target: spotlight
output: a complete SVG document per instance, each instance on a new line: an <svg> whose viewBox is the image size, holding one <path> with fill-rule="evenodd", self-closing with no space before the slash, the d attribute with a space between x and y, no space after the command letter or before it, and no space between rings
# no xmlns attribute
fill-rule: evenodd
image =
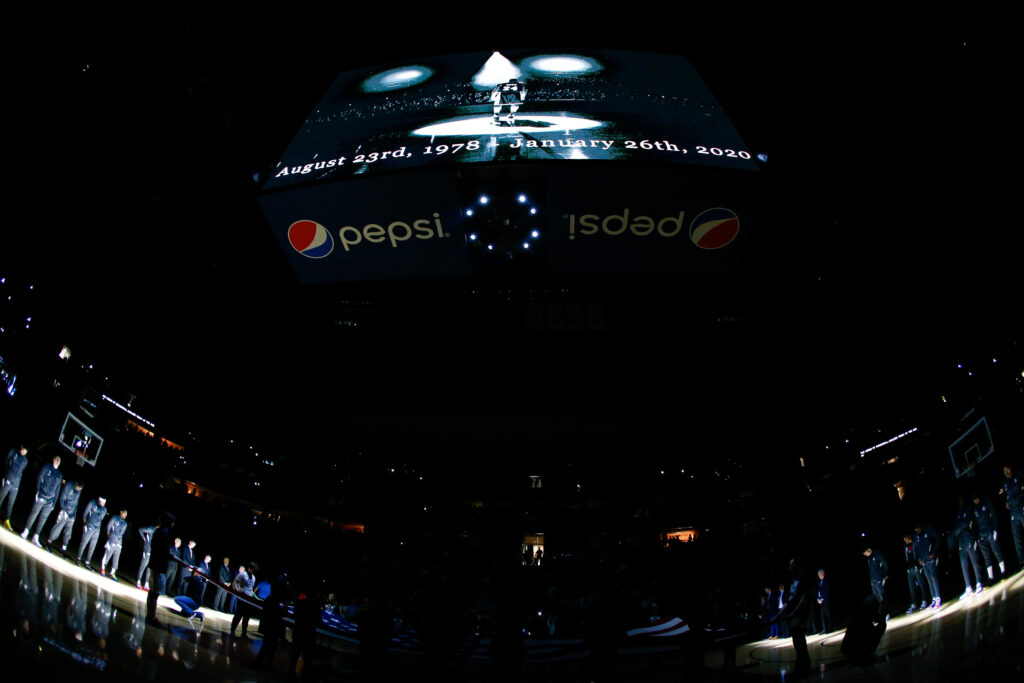
<svg viewBox="0 0 1024 683"><path fill-rule="evenodd" d="M489 251L493 251L494 247L493 244L488 244L487 246L487 250Z"/></svg>
<svg viewBox="0 0 1024 683"><path fill-rule="evenodd" d="M529 249L529 242L523 242L522 246L524 250L525 249Z"/></svg>
<svg viewBox="0 0 1024 683"><path fill-rule="evenodd" d="M535 208L531 208L530 210L530 214L533 215L534 215L537 213L537 209Z"/></svg>
<svg viewBox="0 0 1024 683"><path fill-rule="evenodd" d="M473 215L473 211L472 209L468 209L465 211L465 215L468 217L474 216Z"/></svg>
<svg viewBox="0 0 1024 683"><path fill-rule="evenodd" d="M422 83L427 80L434 74L434 70L428 67L419 65L409 65L380 73L370 77L362 83L361 88L366 93L382 93L410 87Z"/></svg>
<svg viewBox="0 0 1024 683"><path fill-rule="evenodd" d="M479 202L481 205L485 205L489 203L489 198L485 195L481 195L479 198Z"/></svg>
<svg viewBox="0 0 1024 683"><path fill-rule="evenodd" d="M470 241L476 241L477 239L477 234L475 233L470 233L469 238Z"/></svg>
<svg viewBox="0 0 1024 683"><path fill-rule="evenodd" d="M526 204L527 198L525 194L520 194L518 197L518 202L522 204Z"/></svg>
<svg viewBox="0 0 1024 683"><path fill-rule="evenodd" d="M524 61L523 66L540 75L581 75L585 73L600 71L604 67L595 59L575 54L545 54L532 57Z"/></svg>
<svg viewBox="0 0 1024 683"><path fill-rule="evenodd" d="M530 236L535 239L539 237L539 232L538 230L535 230L531 231Z"/></svg>

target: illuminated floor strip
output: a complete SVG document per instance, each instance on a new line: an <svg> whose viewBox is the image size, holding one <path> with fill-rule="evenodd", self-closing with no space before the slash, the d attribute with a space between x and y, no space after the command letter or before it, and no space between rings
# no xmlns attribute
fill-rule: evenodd
<svg viewBox="0 0 1024 683"><path fill-rule="evenodd" d="M71 561L37 546L15 533L5 530L0 536L0 542L9 547L17 550L71 579L88 583L103 591L124 599L130 602L145 605L148 593L127 582L116 581L80 566ZM203 612L205 625L213 623L222 626L231 622L233 616L204 606L199 611ZM158 606L180 615L180 609L173 599L162 594L158 599ZM251 618L249 627L258 630L259 618Z"/></svg>
<svg viewBox="0 0 1024 683"><path fill-rule="evenodd" d="M413 134L429 137L462 136L474 136L515 133L561 133L595 128L603 126L604 122L580 117L519 114L516 118L517 124L513 126L497 126L493 124L491 116L460 117L443 121L415 130ZM502 115L507 115L507 109Z"/></svg>
<svg viewBox="0 0 1024 683"><path fill-rule="evenodd" d="M984 607L994 607L1015 597L1024 597L1024 593L1017 595L1024 587L1024 572L1018 572L986 589L981 593L950 601L938 609L919 610L907 615L892 617L888 623L885 634L878 648L880 654L895 646L907 644L908 638L913 641L912 632L905 638L902 634L915 627L938 624L954 616L963 615ZM791 637L759 640L740 647L737 653L737 662L746 658L765 665L792 663L795 659ZM815 664L843 658L837 647L842 644L846 632L845 628L823 635L807 635L807 642ZM823 648L836 647L835 651L826 653Z"/></svg>

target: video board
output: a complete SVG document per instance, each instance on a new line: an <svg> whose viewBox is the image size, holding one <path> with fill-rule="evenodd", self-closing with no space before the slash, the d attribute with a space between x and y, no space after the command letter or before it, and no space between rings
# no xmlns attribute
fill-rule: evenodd
<svg viewBox="0 0 1024 683"><path fill-rule="evenodd" d="M502 52L449 55L345 72L336 79L301 128L264 184L261 206L298 277L306 283L470 274L482 261L473 257L473 249L532 249L545 255L552 270L575 272L715 270L736 265L741 224L749 227L756 196L757 163L715 98L686 59L677 55L609 50L574 52L507 50ZM520 168L531 177L530 218L503 248L496 239L475 243L476 192L467 189L486 168Z"/></svg>
<svg viewBox="0 0 1024 683"><path fill-rule="evenodd" d="M724 112L688 61L683 56L609 50L571 53L513 51L459 54L341 73L309 116L264 185L270 190L308 182L359 176L424 166L528 160L615 160L685 164L754 170L755 162Z"/></svg>

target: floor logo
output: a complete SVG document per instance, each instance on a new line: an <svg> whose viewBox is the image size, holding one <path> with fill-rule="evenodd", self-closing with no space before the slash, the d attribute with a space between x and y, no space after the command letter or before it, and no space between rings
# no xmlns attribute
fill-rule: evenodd
<svg viewBox="0 0 1024 683"><path fill-rule="evenodd" d="M333 237L325 227L313 221L307 220L300 220L291 224L288 229L288 239L292 247L299 253L309 258L319 259L327 256L333 251L334 245Z"/></svg>
<svg viewBox="0 0 1024 683"><path fill-rule="evenodd" d="M740 225L738 216L731 210L724 208L713 208L702 212L692 222L689 231L690 237L694 244L703 249L714 250L725 246L732 242L738 233Z"/></svg>

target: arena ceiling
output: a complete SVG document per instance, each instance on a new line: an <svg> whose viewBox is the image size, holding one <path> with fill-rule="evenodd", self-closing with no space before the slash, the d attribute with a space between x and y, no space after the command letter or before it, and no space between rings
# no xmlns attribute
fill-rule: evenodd
<svg viewBox="0 0 1024 683"><path fill-rule="evenodd" d="M118 382L157 412L174 414L185 426L208 420L302 438L342 427L387 444L448 443L485 448L496 440L545 447L695 442L714 444L739 427L754 442L848 412L896 412L943 381L943 369L959 354L982 354L1011 345L1021 330L1020 307L1007 301L1016 280L1010 227L990 214L1001 198L989 159L998 141L984 134L998 73L962 24L915 31L830 20L813 34L752 21L740 31L724 17L607 16L584 10L488 8L400 17L321 1L268 10L147 10L130 18L76 6L59 9L47 26L47 51L13 78L22 93L23 134L12 134L17 181L1 258L5 266L37 276L46 289L50 324L87 354L112 367ZM259 184L333 78L343 69L422 55L534 45L567 49L599 46L684 54L710 86L753 151L763 152L764 200L755 248L741 274L722 280L639 278L573 282L575 303L602 305L609 328L601 333L529 331L518 322L522 310L487 298L467 302L462 284L408 282L302 288L291 275L256 203Z"/></svg>

